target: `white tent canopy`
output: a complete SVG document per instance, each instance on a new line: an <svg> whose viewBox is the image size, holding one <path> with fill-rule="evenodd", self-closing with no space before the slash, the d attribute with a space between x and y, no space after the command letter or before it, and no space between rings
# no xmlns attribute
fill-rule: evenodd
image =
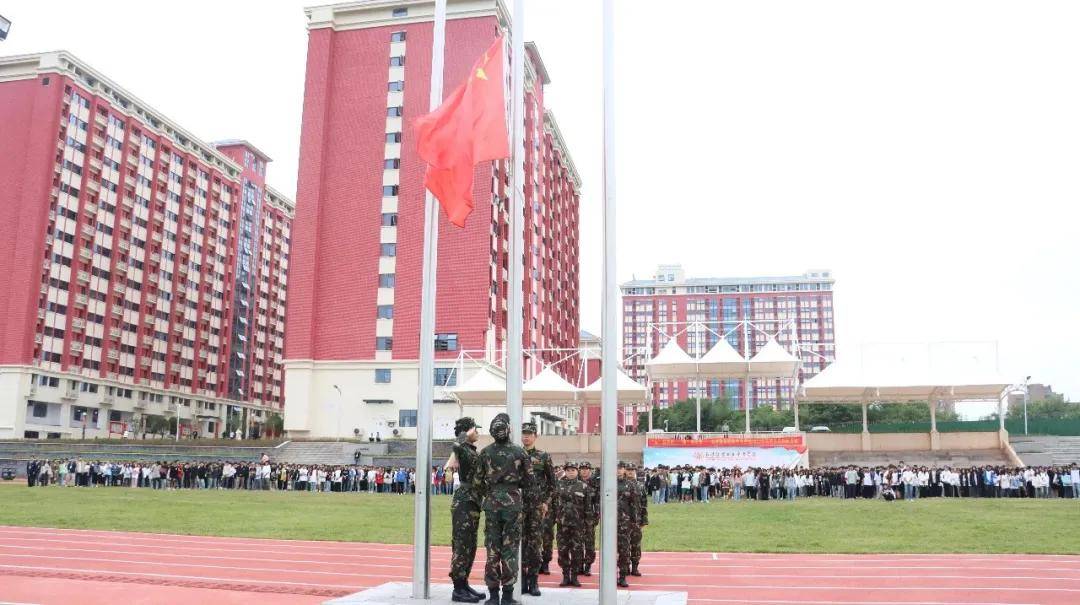
<svg viewBox="0 0 1080 605"><path fill-rule="evenodd" d="M562 404L576 400L579 389L558 375L552 367L548 367L531 379L524 383L522 388L524 405L546 404Z"/></svg>
<svg viewBox="0 0 1080 605"><path fill-rule="evenodd" d="M806 382L801 389L800 400L811 402L915 401L926 401L931 399L972 400L999 400L1011 383L992 371L974 371L970 368L943 367L927 368L911 364L899 363L868 368L841 362L835 362Z"/></svg>
<svg viewBox="0 0 1080 605"><path fill-rule="evenodd" d="M620 368L618 368L616 378L617 400L620 404L627 403L644 403L648 398L648 388L635 381ZM598 379L580 391L586 403L597 403L601 402L602 386L602 379Z"/></svg>
<svg viewBox="0 0 1080 605"><path fill-rule="evenodd" d="M752 378L763 378L794 377L799 367L799 360L785 349L774 339L770 338L766 345L760 349L758 353L751 358L749 364L749 373Z"/></svg>
<svg viewBox="0 0 1080 605"><path fill-rule="evenodd" d="M456 398L464 405L506 405L506 380L486 366L481 366L477 372L460 386L450 389Z"/></svg>
<svg viewBox="0 0 1080 605"><path fill-rule="evenodd" d="M671 338L660 350L656 356L646 361L645 366L650 377L654 380L667 380L685 378L694 378L697 374L696 361L687 354L679 345L675 338Z"/></svg>
<svg viewBox="0 0 1080 605"><path fill-rule="evenodd" d="M721 339L703 356L697 360L697 368L699 376L717 379L727 378L732 379L745 378L749 371L748 361L734 349L726 339Z"/></svg>

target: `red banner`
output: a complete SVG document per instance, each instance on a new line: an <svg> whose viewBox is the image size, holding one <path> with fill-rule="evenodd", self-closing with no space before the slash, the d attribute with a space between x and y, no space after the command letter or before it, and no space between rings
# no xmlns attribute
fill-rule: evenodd
<svg viewBox="0 0 1080 605"><path fill-rule="evenodd" d="M782 448L795 450L801 453L806 451L806 445L802 434L791 435L763 436L765 435L747 436L732 435L728 436L715 436L651 437L647 437L647 447L662 448L698 448L721 447Z"/></svg>

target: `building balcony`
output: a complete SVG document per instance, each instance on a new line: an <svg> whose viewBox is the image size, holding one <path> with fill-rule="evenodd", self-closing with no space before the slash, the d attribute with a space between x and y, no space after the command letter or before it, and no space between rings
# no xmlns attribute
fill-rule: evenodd
<svg viewBox="0 0 1080 605"><path fill-rule="evenodd" d="M92 253L90 249L84 247L79 250L79 255L82 260L90 260L92 257ZM93 230L91 227L91 233Z"/></svg>
<svg viewBox="0 0 1080 605"><path fill-rule="evenodd" d="M151 314L148 314L143 316L143 322L147 325L154 325L155 321L155 317Z"/></svg>
<svg viewBox="0 0 1080 605"><path fill-rule="evenodd" d="M118 317L122 317L123 313L123 308L117 305L113 305L111 308L111 315Z"/></svg>
<svg viewBox="0 0 1080 605"><path fill-rule="evenodd" d="M74 341L70 343L70 351L77 354L83 352L83 342Z"/></svg>
<svg viewBox="0 0 1080 605"><path fill-rule="evenodd" d="M95 216L99 209L98 205L92 202L88 202L84 205L83 209L86 214L90 216Z"/></svg>
<svg viewBox="0 0 1080 605"><path fill-rule="evenodd" d="M85 184L85 188L89 193L94 194L98 194L100 191L100 183L93 179L88 179Z"/></svg>
<svg viewBox="0 0 1080 605"><path fill-rule="evenodd" d="M101 136L95 133L92 137L92 145L95 149L100 150L104 150L105 144L105 139Z"/></svg>
<svg viewBox="0 0 1080 605"><path fill-rule="evenodd" d="M75 317L72 321L72 328L74 331L81 332L85 329L86 323L86 319Z"/></svg>
<svg viewBox="0 0 1080 605"><path fill-rule="evenodd" d="M119 273L123 274L127 274L129 267L127 263L122 261L118 261L114 266L115 270Z"/></svg>
<svg viewBox="0 0 1080 605"><path fill-rule="evenodd" d="M115 283L117 284L114 284L114 291L118 294L122 294L120 295L126 294L127 289L125 285L119 283Z"/></svg>
<svg viewBox="0 0 1080 605"><path fill-rule="evenodd" d="M34 335L34 340L35 344L42 344L43 340L43 335L39 333Z"/></svg>
<svg viewBox="0 0 1080 605"><path fill-rule="evenodd" d="M142 358L141 358L139 362L142 367L147 367L151 366L152 361L150 358L144 357Z"/></svg>
<svg viewBox="0 0 1080 605"><path fill-rule="evenodd" d="M115 339L121 337L121 329L117 327L113 327L109 329L109 337ZM111 353L115 351L110 351Z"/></svg>
<svg viewBox="0 0 1080 605"><path fill-rule="evenodd" d="M88 295L82 294L76 294L75 299L75 305L80 308L85 308L88 303Z"/></svg>

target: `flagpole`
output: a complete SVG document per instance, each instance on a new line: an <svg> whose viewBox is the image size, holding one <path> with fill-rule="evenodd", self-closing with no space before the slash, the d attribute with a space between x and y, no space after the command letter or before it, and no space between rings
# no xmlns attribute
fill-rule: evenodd
<svg viewBox="0 0 1080 605"><path fill-rule="evenodd" d="M523 381L522 373L523 355L523 309L524 185L525 181L524 154L524 89L525 85L524 68L524 0L515 0L511 23L512 89L511 123L512 187L508 225L510 237L509 245L508 290L508 335L506 367L506 377L507 407L514 443L521 444L521 430L523 411L522 393ZM514 575L521 579L522 548L519 540L518 549L518 565Z"/></svg>
<svg viewBox="0 0 1080 605"><path fill-rule="evenodd" d="M430 191L425 191L425 232L423 246L421 317L420 327L416 459L416 480L414 502L413 579L412 595L413 599L430 599L430 503L432 439L432 422L434 391L435 302L436 290L438 239L438 204ZM435 0L429 106L433 112L442 102L447 0Z"/></svg>
<svg viewBox="0 0 1080 605"><path fill-rule="evenodd" d="M602 494L601 523L600 605L615 605L617 598L616 574L617 556L616 544L617 518L616 490L617 486L616 468L617 464L617 361L615 348L617 340L617 317L615 213L616 207L614 139L615 135L614 96L614 0L603 0L603 239L604 243L603 270L601 361L602 365L602 428L601 432L602 464L601 486Z"/></svg>

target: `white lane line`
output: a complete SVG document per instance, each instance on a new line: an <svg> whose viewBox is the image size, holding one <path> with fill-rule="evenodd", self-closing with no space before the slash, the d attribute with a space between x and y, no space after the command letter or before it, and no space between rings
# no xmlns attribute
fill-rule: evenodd
<svg viewBox="0 0 1080 605"><path fill-rule="evenodd" d="M91 559L84 557L71 557L48 555L18 554L2 554L0 558L26 558L71 561L96 564L120 564L144 566L162 566L181 567L204 568L208 569L259 572L278 572L299 575L324 575L354 577L362 576L365 574L328 571L234 566L187 563L172 561L162 561L162 562L142 560L114 559ZM411 580L411 574L398 576L380 575L380 579Z"/></svg>
<svg viewBox="0 0 1080 605"><path fill-rule="evenodd" d="M328 557L345 558L411 561L411 557L390 557L385 555L373 554L343 553L309 553L274 550L269 550L265 548L236 548L201 546L185 546L123 543L119 542L111 542L110 545L148 549L147 555L155 555L150 549L165 549L169 551L178 549L203 552L207 551L235 553L268 553L273 554L317 556L321 554ZM7 537L4 539L25 542L39 542L69 544L79 544L102 545L102 541L84 540L77 540L58 538L35 538Z"/></svg>
<svg viewBox="0 0 1080 605"><path fill-rule="evenodd" d="M799 600L779 600L773 599L765 600L702 598L689 598L687 603L702 602L770 604L791 605L836 605L837 601ZM984 602L952 601L945 602L933 601L904 601L902 605L1040 605L1035 603L1018 603ZM854 602L858 605L897 605L897 601L860 601Z"/></svg>
<svg viewBox="0 0 1080 605"><path fill-rule="evenodd" d="M879 587L859 585L855 586L821 586L817 585L797 586L753 585L708 585L696 583L690 586L671 584L649 584L640 586L650 588L664 588L681 590L706 589L727 590L771 590L775 591L808 590L865 591L907 591L911 592L953 590L1003 592L1058 592L1075 593L1080 592L1080 588L1048 588L1036 587L1032 588L963 586L956 588L910 586L894 587Z"/></svg>
<svg viewBox="0 0 1080 605"><path fill-rule="evenodd" d="M229 583L286 585L311 587L323 589L331 588L336 589L354 589L358 590L372 587L373 586L356 585L322 584L316 583L268 580L243 580L233 577L221 577L169 574L117 571L110 570L106 573L113 575L122 575L136 577L181 579L186 580L197 580ZM0 564L0 568L18 570L53 572L88 573L102 574L102 570L78 568L67 568ZM231 590L226 587L222 590Z"/></svg>
<svg viewBox="0 0 1080 605"><path fill-rule="evenodd" d="M411 552L411 544L390 544L323 540L307 540L283 538L266 538L235 536L218 536L187 534L136 532L117 530L20 526L12 526L0 525L0 531L9 530L42 530L66 533L78 533L131 536L133 537L144 536L148 538L187 538L228 541L237 541L244 540L254 544L269 542L277 542L295 545L309 544L318 545L338 545L352 547L374 546L383 547L397 547L404 552Z"/></svg>

